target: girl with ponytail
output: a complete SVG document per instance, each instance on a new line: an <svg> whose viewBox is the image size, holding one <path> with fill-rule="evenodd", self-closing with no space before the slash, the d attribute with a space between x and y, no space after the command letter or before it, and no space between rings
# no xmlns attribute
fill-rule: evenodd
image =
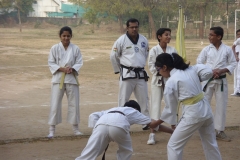
<svg viewBox="0 0 240 160"><path fill-rule="evenodd" d="M199 132L204 150L205 156L207 160L222 160L216 139L215 131L213 121L213 117L210 105L202 92L201 81L211 78L213 74L211 69L205 65L201 64L190 66L184 62L182 58L178 54L174 53L170 54L166 53L161 53L163 54L158 55L156 59L155 66L158 72L165 78L169 78L166 83L164 91L164 96L165 106L161 115L160 119L156 121L154 127L156 127L162 123L165 122L171 125L175 130L170 138L167 146L168 152L168 160L178 160L182 159L183 150L185 145L194 133L195 131ZM182 109L182 114L181 118L178 118L178 111L181 103Z"/></svg>

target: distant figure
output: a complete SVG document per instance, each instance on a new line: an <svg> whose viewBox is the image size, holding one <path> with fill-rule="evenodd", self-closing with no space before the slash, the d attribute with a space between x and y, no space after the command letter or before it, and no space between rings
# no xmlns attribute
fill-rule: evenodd
<svg viewBox="0 0 240 160"><path fill-rule="evenodd" d="M73 130L75 135L79 135L83 134L79 130L78 125L80 121L79 108L79 85L77 76L79 71L83 64L83 59L79 47L69 42L72 37L72 31L70 27L66 26L60 29L59 35L61 42L52 46L48 59L48 63L50 70L52 74L52 80L51 105L49 119L48 124L50 125L48 138L54 137L55 129L56 125L62 122L62 116L61 112L62 106L62 99L65 92L68 100L68 112L67 121L73 125Z"/></svg>
<svg viewBox="0 0 240 160"><path fill-rule="evenodd" d="M130 100L123 105L123 107L115 107L108 110L97 112L92 113L89 117L89 121L88 123L89 127L93 128L92 134L90 137L86 146L83 150L80 156L74 160L94 160L105 151L106 152L109 143L112 141L116 142L118 144L117 159L120 160L130 160L133 152L131 139L129 131L130 131L130 125L137 124L143 124L151 127L152 123L150 118L146 116L141 113L141 109L138 103L134 100ZM173 130L172 129L162 125L160 125L158 130L172 134ZM104 154L102 159L105 159L105 153Z"/></svg>
<svg viewBox="0 0 240 160"><path fill-rule="evenodd" d="M216 132L216 138L220 140L226 141L230 141L230 139L224 132L225 128L226 116L226 111L228 99L228 88L226 76L226 73L232 74L237 63L232 50L230 47L222 43L222 40L224 33L223 29L220 27L211 27L209 34L209 40L211 44L203 48L197 59L197 64L205 64L210 67L213 71L213 77L203 82L203 91L205 92L205 96L208 100L210 104L214 93L216 102L216 107L214 117L214 121Z"/></svg>
<svg viewBox="0 0 240 160"><path fill-rule="evenodd" d="M232 49L234 53L237 63L237 64L234 70L234 93L230 95L239 96L240 96L240 68L239 64L240 65L239 61L240 57L239 53L240 51L240 29L236 31L236 35L237 39L236 40L233 44Z"/></svg>
<svg viewBox="0 0 240 160"><path fill-rule="evenodd" d="M156 36L159 44L153 47L149 52L148 64L150 72L152 73L151 87L151 91L150 116L152 119L157 120L160 118L161 112L161 103L163 96L164 85L165 85L167 78L163 78L157 71L155 67L156 57L160 54L165 53L169 53L169 54L173 53L177 53L177 52L174 47L168 46L168 43L170 43L171 37L171 29L167 28L161 28L156 32ZM151 129L151 132L148 139L147 144L151 145L155 144L155 136L154 129Z"/></svg>
<svg viewBox="0 0 240 160"><path fill-rule="evenodd" d="M210 105L208 101L204 96L202 91L201 82L208 79L212 77L213 73L211 69L205 65L201 64L190 66L183 61L182 57L175 53L170 54L166 53L162 53L157 57L155 65L158 72L164 77L169 78L166 83L164 93L164 100L166 105L163 110L162 114L159 120L153 122L151 128L156 126L164 122L171 124L173 128L177 123L177 125L173 133L168 142L167 149L168 156L168 160L182 160L183 152L184 147L188 141L197 130L199 133L204 151L206 160L222 160L216 140L214 128L213 117ZM182 104L182 115L179 119L178 115L180 104Z"/></svg>
<svg viewBox="0 0 240 160"><path fill-rule="evenodd" d="M132 18L126 22L127 30L126 34L119 37L115 42L112 48L110 58L115 74L120 73L119 84L118 106L123 106L129 99L133 92L139 104L144 115L149 116L148 105L149 98L148 97L148 89L147 82L149 77L144 69L148 56L148 52L149 48L147 39L142 35L138 33L139 29L139 20ZM142 130L148 129L146 125L144 125Z"/></svg>

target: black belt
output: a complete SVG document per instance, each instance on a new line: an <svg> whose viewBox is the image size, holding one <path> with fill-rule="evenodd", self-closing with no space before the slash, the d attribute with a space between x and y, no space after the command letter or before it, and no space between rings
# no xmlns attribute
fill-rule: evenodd
<svg viewBox="0 0 240 160"><path fill-rule="evenodd" d="M125 114L120 111L111 111L107 113L119 113L125 116Z"/></svg>
<svg viewBox="0 0 240 160"><path fill-rule="evenodd" d="M145 81L148 81L148 77L149 78L147 74L147 73L144 68L140 68L128 67L121 64L121 67L124 68L128 69L127 73L131 72L129 71L134 71L137 76L138 73L139 79L145 79ZM143 72L144 76L144 77L141 78L139 74L139 72ZM123 78L122 76L122 80L125 80L127 78ZM135 78L137 78L136 76Z"/></svg>
<svg viewBox="0 0 240 160"><path fill-rule="evenodd" d="M223 90L223 80L222 79L225 78L226 78L226 74L221 76L220 76L217 78L213 78L215 77L210 78L204 87L203 90L205 92L208 84L212 81L216 79L220 79L222 80L221 89L222 92Z"/></svg>
<svg viewBox="0 0 240 160"><path fill-rule="evenodd" d="M108 144L105 150L103 155L102 160L105 160L105 154L108 148L109 144Z"/></svg>

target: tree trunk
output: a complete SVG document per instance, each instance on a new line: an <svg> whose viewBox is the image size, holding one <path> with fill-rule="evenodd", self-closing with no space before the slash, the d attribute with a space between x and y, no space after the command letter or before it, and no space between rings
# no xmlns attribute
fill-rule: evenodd
<svg viewBox="0 0 240 160"><path fill-rule="evenodd" d="M151 36L150 38L152 39L156 39L156 31L154 21L152 16L152 12L150 11L148 11L148 15L150 28Z"/></svg>
<svg viewBox="0 0 240 160"><path fill-rule="evenodd" d="M202 21L202 23L200 23L199 32L199 38L202 39L204 38L204 26L205 22L203 21L205 21L204 16L205 18L204 14L205 6L204 4L200 6L200 21Z"/></svg>
<svg viewBox="0 0 240 160"><path fill-rule="evenodd" d="M21 17L20 16L20 9L18 7L18 16L19 24L20 32L22 32Z"/></svg>
<svg viewBox="0 0 240 160"><path fill-rule="evenodd" d="M120 31L119 29L120 33L124 33L123 22L123 20L122 15L119 15L119 23Z"/></svg>
<svg viewBox="0 0 240 160"><path fill-rule="evenodd" d="M92 25L92 33L96 32L94 30L94 22Z"/></svg>

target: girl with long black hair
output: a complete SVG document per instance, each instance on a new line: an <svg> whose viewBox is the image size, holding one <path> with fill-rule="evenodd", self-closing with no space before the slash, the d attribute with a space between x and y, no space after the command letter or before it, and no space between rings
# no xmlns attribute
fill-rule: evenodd
<svg viewBox="0 0 240 160"><path fill-rule="evenodd" d="M167 147L168 151L168 160L182 160L183 149L188 140L189 140L195 131L198 131L201 139L206 159L209 160L222 160L216 140L215 132L214 128L212 111L209 103L202 92L201 81L211 78L213 74L211 69L205 65L201 64L190 66L183 61L182 57L175 53L170 54L166 53L163 53L157 56L155 66L159 73L164 77L169 78L165 85L164 94L164 98L166 106L164 108L160 118L156 123L156 126L164 122L172 125L172 127L176 127L174 132L169 140ZM181 118L178 118L178 110L179 104L182 104L182 114Z"/></svg>

